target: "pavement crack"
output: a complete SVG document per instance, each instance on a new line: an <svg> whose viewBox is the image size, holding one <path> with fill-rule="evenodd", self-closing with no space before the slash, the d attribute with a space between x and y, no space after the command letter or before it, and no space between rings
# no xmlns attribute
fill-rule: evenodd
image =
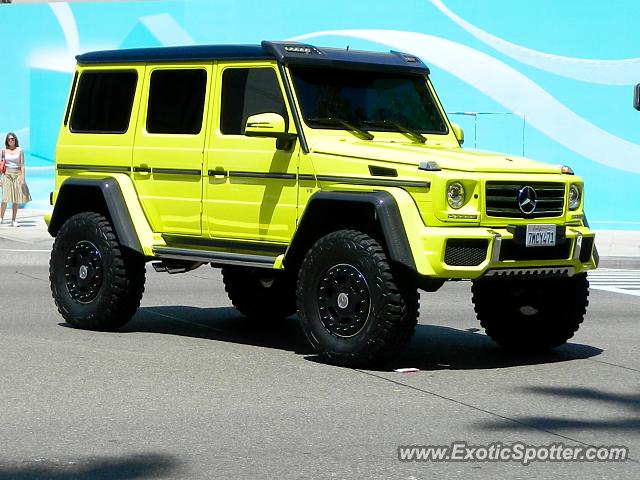
<svg viewBox="0 0 640 480"><path fill-rule="evenodd" d="M225 333L225 330L221 329L200 323L182 319L170 314L162 313L154 310L153 307L146 307L145 310L150 313L173 321L184 325L193 326L199 327L219 334L221 333Z"/></svg>
<svg viewBox="0 0 640 480"><path fill-rule="evenodd" d="M42 282L47 283L50 281L47 279L43 279L39 277L32 275L27 274L23 272L17 271L15 271L16 274L28 278L35 280L41 281Z"/></svg>
<svg viewBox="0 0 640 480"><path fill-rule="evenodd" d="M640 373L640 369L638 369L614 363L598 360L588 358L589 361L602 364L619 368L632 371L635 372ZM581 358L576 358L579 359Z"/></svg>
<svg viewBox="0 0 640 480"><path fill-rule="evenodd" d="M590 444L574 438L525 422L490 411L477 406L418 387L382 376L371 372L358 369L354 369L357 372L403 387L453 403L476 411L491 416L528 428L542 432L588 447L599 447L596 445ZM628 461L638 464L640 464L640 461L630 457L626 457Z"/></svg>

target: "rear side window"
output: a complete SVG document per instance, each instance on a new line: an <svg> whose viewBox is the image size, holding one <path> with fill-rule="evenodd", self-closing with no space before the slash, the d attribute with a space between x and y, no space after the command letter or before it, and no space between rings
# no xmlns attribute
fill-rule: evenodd
<svg viewBox="0 0 640 480"><path fill-rule="evenodd" d="M262 113L280 113L288 122L288 115L275 72L270 68L235 68L225 70L222 81L221 132L225 134L243 134L247 118L252 115Z"/></svg>
<svg viewBox="0 0 640 480"><path fill-rule="evenodd" d="M124 133L128 130L137 81L137 73L133 71L89 71L83 73L79 79L76 96L71 117L70 128L73 133Z"/></svg>
<svg viewBox="0 0 640 480"><path fill-rule="evenodd" d="M151 75L146 129L148 133L171 134L198 134L202 127L207 77L206 71L201 69L187 69L179 70L156 70Z"/></svg>

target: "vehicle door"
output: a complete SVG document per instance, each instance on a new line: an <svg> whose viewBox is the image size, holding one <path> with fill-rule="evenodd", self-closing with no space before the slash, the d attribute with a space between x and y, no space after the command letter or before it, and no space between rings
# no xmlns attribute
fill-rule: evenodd
<svg viewBox="0 0 640 480"><path fill-rule="evenodd" d="M286 244L292 237L296 222L298 183L298 146L297 141L289 151L276 148L276 138L249 137L244 135L245 126L249 116L261 113L277 113L284 118L288 132L295 132L289 109L283 93L283 84L275 64L267 62L260 64L254 62L218 65L212 132L206 152L206 160L208 179L205 188L205 213L208 232L210 237L280 243Z"/></svg>
<svg viewBox="0 0 640 480"><path fill-rule="evenodd" d="M138 118L132 167L135 184L142 206L153 230L157 232L200 236L202 232L202 190L203 154L207 129L206 123L212 64L204 65L155 65L146 67L143 100Z"/></svg>

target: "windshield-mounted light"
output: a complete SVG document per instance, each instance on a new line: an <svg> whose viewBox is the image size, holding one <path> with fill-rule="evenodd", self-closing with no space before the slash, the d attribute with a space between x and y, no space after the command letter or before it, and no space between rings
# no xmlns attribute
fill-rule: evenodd
<svg viewBox="0 0 640 480"><path fill-rule="evenodd" d="M421 170L428 171L439 171L442 169L441 168L437 162L433 161L429 161L425 162L421 162L418 168Z"/></svg>

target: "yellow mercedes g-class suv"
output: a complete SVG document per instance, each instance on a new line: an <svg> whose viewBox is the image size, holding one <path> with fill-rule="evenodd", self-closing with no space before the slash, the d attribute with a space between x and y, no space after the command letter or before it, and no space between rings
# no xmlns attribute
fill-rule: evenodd
<svg viewBox="0 0 640 480"><path fill-rule="evenodd" d="M412 338L418 315L418 289L435 292L446 280L471 280L474 308L484 329L498 344L515 349L548 349L565 343L580 326L588 303L587 270L597 267L594 239L583 212L583 182L569 167L544 164L516 156L461 149L464 133L448 120L429 78L429 69L415 56L399 52L382 53L322 48L297 42L264 42L260 45L223 45L103 51L80 54L56 148L56 179L48 230L55 238L50 261L50 284L58 310L70 325L104 331L120 327L134 315L143 294L147 261L158 271L180 274L206 264L221 268L225 287L234 306L245 315L263 320L297 314L311 345L330 363L364 368L381 364L400 352Z"/></svg>

